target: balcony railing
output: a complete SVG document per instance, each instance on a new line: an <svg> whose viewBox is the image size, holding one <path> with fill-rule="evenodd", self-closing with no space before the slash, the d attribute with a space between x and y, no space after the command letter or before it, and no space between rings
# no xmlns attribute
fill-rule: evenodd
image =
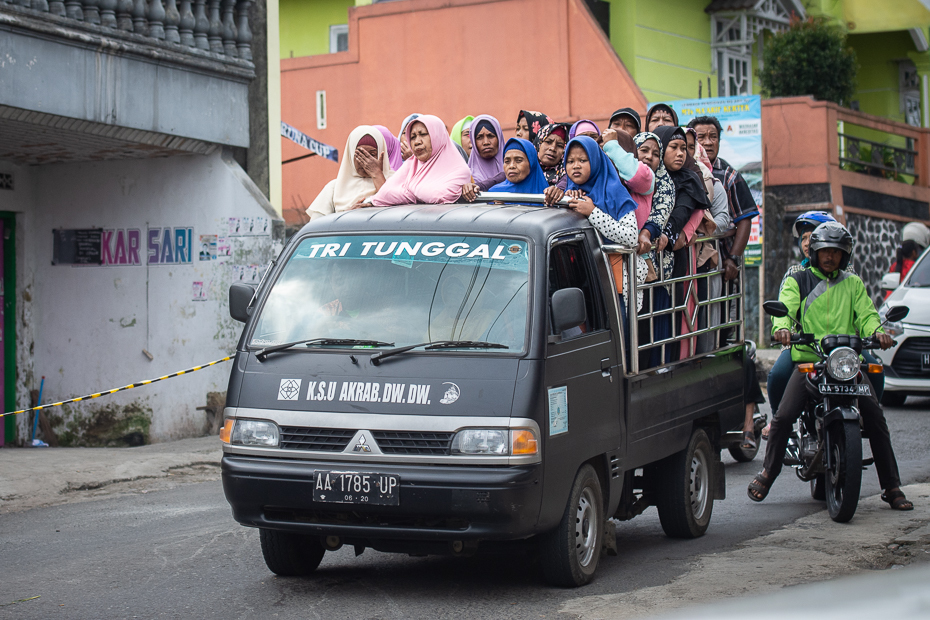
<svg viewBox="0 0 930 620"><path fill-rule="evenodd" d="M199 56L197 50L252 63L252 34L249 21L249 10L252 0L0 0L0 12L15 13L32 17L43 17L56 25L71 25L100 34L109 34L117 38L140 35L154 42L162 42L176 51L187 51Z"/></svg>
<svg viewBox="0 0 930 620"><path fill-rule="evenodd" d="M839 160L841 169L914 185L926 185L926 179L921 179L917 165L919 155L916 144L920 137L917 131L899 123L866 121L861 117L839 107L837 115L837 135L839 143Z"/></svg>

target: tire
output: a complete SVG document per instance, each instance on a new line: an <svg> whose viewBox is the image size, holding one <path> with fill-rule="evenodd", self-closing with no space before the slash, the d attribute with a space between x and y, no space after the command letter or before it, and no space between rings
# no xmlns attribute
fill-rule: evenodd
<svg viewBox="0 0 930 620"><path fill-rule="evenodd" d="M604 512L602 491L598 476L591 465L583 465L576 475L564 513L558 527L541 538L541 559L545 580L552 585L563 587L579 587L591 581L598 565L604 533Z"/></svg>
<svg viewBox="0 0 930 620"><path fill-rule="evenodd" d="M325 554L325 550L317 537L261 528L260 535L262 552L267 568L279 576L305 576L316 570Z"/></svg>
<svg viewBox="0 0 930 620"><path fill-rule="evenodd" d="M662 527L668 537L679 538L697 538L705 533L710 522L713 508L713 474L714 460L713 448L705 430L695 429L685 450L670 456L660 462L658 470L657 507Z"/></svg>
<svg viewBox="0 0 930 620"><path fill-rule="evenodd" d="M900 407L904 405L908 394L900 392L895 392L886 390L882 396L882 404L891 407Z"/></svg>
<svg viewBox="0 0 930 620"><path fill-rule="evenodd" d="M815 478L810 481L811 496L814 500L821 501L825 501L826 497L825 484L825 478L824 474L817 474Z"/></svg>
<svg viewBox="0 0 930 620"><path fill-rule="evenodd" d="M828 511L832 520L842 523L850 521L855 514L860 496L862 472L862 448L859 422L854 420L832 423L827 430L826 450L830 451L833 467L827 469L824 475L825 483L825 493Z"/></svg>

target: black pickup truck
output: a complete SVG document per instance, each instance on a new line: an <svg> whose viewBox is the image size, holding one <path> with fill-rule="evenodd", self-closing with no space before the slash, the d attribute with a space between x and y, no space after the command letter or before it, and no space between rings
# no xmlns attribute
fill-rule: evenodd
<svg viewBox="0 0 930 620"><path fill-rule="evenodd" d="M632 262L633 252L605 244L588 220L569 210L529 205L415 205L350 211L312 221L292 238L258 287L235 283L230 290L230 315L245 323L230 378L223 430L222 476L225 495L239 524L259 528L264 560L279 575L304 575L316 570L326 551L346 546L410 553L473 554L503 541L526 540L537 543L545 576L553 585L578 586L591 580L603 551L615 549L615 519L626 520L655 504L667 535L687 538L701 536L709 525L714 500L725 497L724 471L718 455L743 418L743 343L739 320L706 329L717 336L711 350L653 368L639 369L636 338L625 341L611 253ZM645 286L677 286L663 281Z"/></svg>

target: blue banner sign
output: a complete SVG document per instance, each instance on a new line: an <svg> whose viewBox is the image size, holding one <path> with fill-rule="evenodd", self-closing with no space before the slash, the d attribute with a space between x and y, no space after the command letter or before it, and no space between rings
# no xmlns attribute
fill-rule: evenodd
<svg viewBox="0 0 930 620"><path fill-rule="evenodd" d="M334 147L324 144L310 137L293 127L282 121L281 124L281 135L317 155L338 163L338 150Z"/></svg>

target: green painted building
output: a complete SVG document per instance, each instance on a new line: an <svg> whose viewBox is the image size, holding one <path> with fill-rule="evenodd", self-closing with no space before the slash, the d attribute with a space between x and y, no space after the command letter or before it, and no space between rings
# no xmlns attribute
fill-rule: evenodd
<svg viewBox="0 0 930 620"><path fill-rule="evenodd" d="M762 45L772 33L787 28L791 16L825 16L847 30L849 45L856 51L859 64L858 91L849 105L864 112L915 125L929 126L927 81L930 74L930 52L928 48L929 10L917 0L585 0L621 58L649 101L755 94L760 92L758 77ZM345 51L348 39L348 9L353 6L371 4L372 0L280 0L281 58L289 58Z"/></svg>

